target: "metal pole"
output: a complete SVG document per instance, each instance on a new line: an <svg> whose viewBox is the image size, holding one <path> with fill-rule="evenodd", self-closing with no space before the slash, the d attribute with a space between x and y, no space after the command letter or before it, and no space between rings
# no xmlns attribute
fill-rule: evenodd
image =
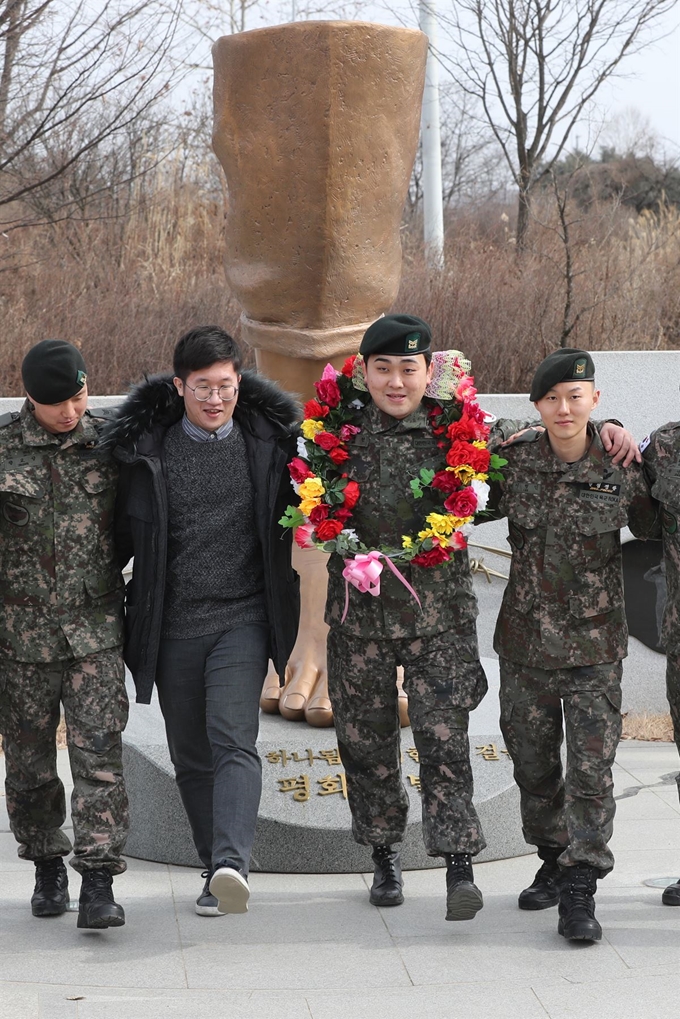
<svg viewBox="0 0 680 1019"><path fill-rule="evenodd" d="M444 237L439 96L439 63L435 54L437 37L436 0L419 0L420 18L420 28L429 37L429 48L421 121L422 156L423 168L424 235L426 260L429 267L435 271L444 268Z"/></svg>
<svg viewBox="0 0 680 1019"><path fill-rule="evenodd" d="M291 22L296 22L297 12L296 0L291 0Z"/></svg>

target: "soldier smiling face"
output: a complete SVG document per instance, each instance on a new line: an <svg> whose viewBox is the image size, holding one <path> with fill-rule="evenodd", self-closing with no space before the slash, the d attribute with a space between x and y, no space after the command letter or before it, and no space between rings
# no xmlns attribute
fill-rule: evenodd
<svg viewBox="0 0 680 1019"><path fill-rule="evenodd" d="M399 419L405 418L419 406L432 373L432 363L428 365L424 354L405 356L390 355L381 353L370 355L365 366L365 377L368 390L374 402L382 412Z"/></svg>
<svg viewBox="0 0 680 1019"><path fill-rule="evenodd" d="M581 457L585 451L587 426L592 410L598 405L600 394L592 381L567 381L555 384L535 405L547 430L553 448L559 457L563 449L569 457L576 453ZM582 446L580 453L576 446Z"/></svg>

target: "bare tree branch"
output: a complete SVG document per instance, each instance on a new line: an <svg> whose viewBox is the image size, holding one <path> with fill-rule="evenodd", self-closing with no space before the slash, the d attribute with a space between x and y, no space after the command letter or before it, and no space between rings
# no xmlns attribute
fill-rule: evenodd
<svg viewBox="0 0 680 1019"><path fill-rule="evenodd" d="M0 206L4 226L31 221L31 206L43 216L46 205L59 200L64 214L72 200L53 186L61 178L73 180L73 171L95 153L101 161L113 154L119 141L129 144L128 129L137 122L141 134L148 127L151 111L159 104L180 72L174 49L182 0L104 0L94 5L83 0L5 0L0 3ZM122 179L134 178L137 172L128 166ZM51 216L60 216L60 210L51 207Z"/></svg>
<svg viewBox="0 0 680 1019"><path fill-rule="evenodd" d="M532 192L537 180L551 169L564 152L569 136L604 82L617 73L623 59L651 42L650 31L677 0L457 0L441 20L457 44L454 57L439 54L458 86L479 102L519 190L517 233L518 248L525 246Z"/></svg>

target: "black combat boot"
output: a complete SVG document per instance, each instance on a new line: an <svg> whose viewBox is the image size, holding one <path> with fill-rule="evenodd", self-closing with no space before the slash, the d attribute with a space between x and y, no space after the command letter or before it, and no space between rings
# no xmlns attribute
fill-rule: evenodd
<svg viewBox="0 0 680 1019"><path fill-rule="evenodd" d="M662 904L672 906L680 906L680 879L665 888L662 894Z"/></svg>
<svg viewBox="0 0 680 1019"><path fill-rule="evenodd" d="M36 879L34 892L31 901L32 915L38 917L57 916L61 915L67 910L69 899L67 871L61 856L35 861Z"/></svg>
<svg viewBox="0 0 680 1019"><path fill-rule="evenodd" d="M552 907L558 904L560 891L559 886L561 871L557 861L564 849L557 847L538 847L538 856L543 861L531 885L520 893L518 899L519 908L525 910L540 910Z"/></svg>
<svg viewBox="0 0 680 1019"><path fill-rule="evenodd" d="M372 858L374 863L374 878L370 893L370 903L377 906L394 906L402 904L404 900L402 889L403 885L399 851L388 845L380 845L373 848Z"/></svg>
<svg viewBox="0 0 680 1019"><path fill-rule="evenodd" d="M114 901L112 891L113 876L106 867L83 871L79 905L79 911L77 923L77 928L96 929L102 929L122 926L125 922L125 916L123 908Z"/></svg>
<svg viewBox="0 0 680 1019"><path fill-rule="evenodd" d="M560 891L558 933L569 940L599 941L602 936L602 929L595 917L594 895L597 887L597 872L593 867L583 865L564 868Z"/></svg>
<svg viewBox="0 0 680 1019"><path fill-rule="evenodd" d="M473 919L478 911L483 908L483 898L481 892L474 883L472 861L470 854L454 854L445 856L447 867L446 875L447 891L447 921L460 921Z"/></svg>

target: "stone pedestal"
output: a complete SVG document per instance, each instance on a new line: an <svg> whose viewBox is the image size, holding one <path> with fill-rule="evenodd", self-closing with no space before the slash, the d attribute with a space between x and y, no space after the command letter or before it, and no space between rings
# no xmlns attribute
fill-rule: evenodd
<svg viewBox="0 0 680 1019"><path fill-rule="evenodd" d="M338 758L334 729L316 729L303 723L292 724L277 716L262 715L259 748L263 763L263 791L252 859L252 870L285 873L344 873L370 870L370 851L354 842L351 832L351 818L344 791L344 772ZM175 783L158 702L149 706L134 705L124 739L124 759L131 809L131 831L126 854L155 861L200 867ZM490 690L482 705L471 715L470 738L475 788L475 801L489 847L477 858L481 861L521 855L532 850L525 843L520 830L518 793L513 781L511 765L498 730L498 665L493 659L484 659ZM410 728L402 730L403 776L411 803L410 821L402 851L404 868L413 869L441 866L443 861L426 856L421 838L421 811L417 756Z"/></svg>

